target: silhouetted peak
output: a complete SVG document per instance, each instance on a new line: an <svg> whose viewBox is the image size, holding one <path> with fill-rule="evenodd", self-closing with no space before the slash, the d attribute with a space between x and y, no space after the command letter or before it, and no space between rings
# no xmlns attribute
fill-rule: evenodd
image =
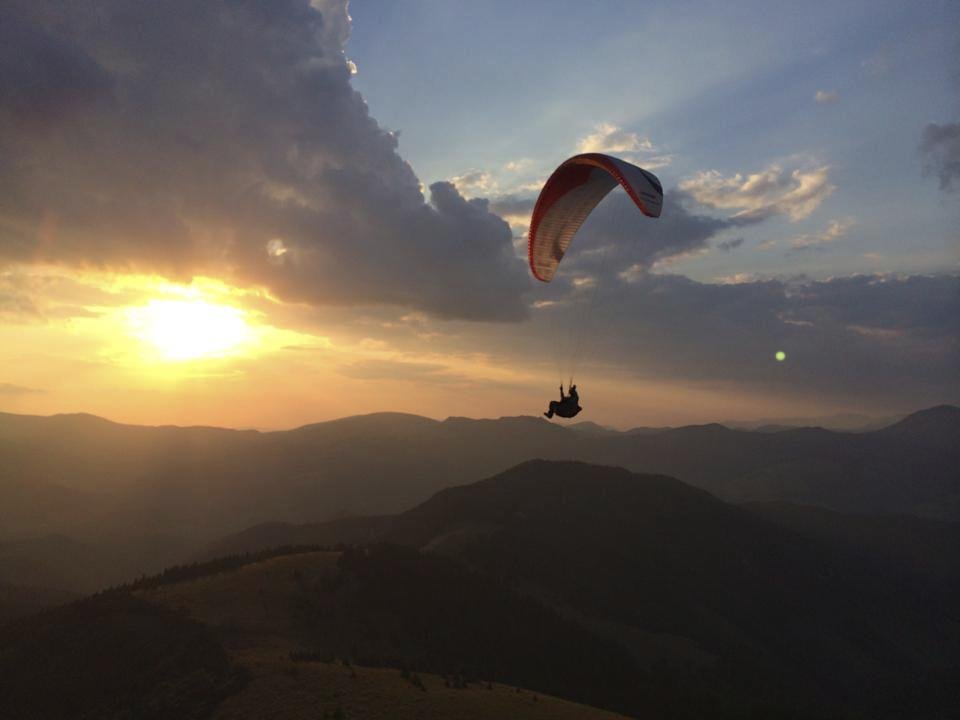
<svg viewBox="0 0 960 720"><path fill-rule="evenodd" d="M731 435L738 432L718 423L707 423L709 424L683 426L664 430L664 434L684 435L690 437L711 437Z"/></svg>
<svg viewBox="0 0 960 720"><path fill-rule="evenodd" d="M568 426L571 430L588 435L593 436L620 435L621 431L595 423L591 421L581 421Z"/></svg>
<svg viewBox="0 0 960 720"><path fill-rule="evenodd" d="M880 435L905 438L928 444L949 445L960 443L960 407L944 404L913 413L896 423L876 432Z"/></svg>
<svg viewBox="0 0 960 720"><path fill-rule="evenodd" d="M113 426L121 424L102 417L87 413L65 413L52 415L50 419L58 420L62 422L71 422L92 424L104 426L110 425Z"/></svg>
<svg viewBox="0 0 960 720"><path fill-rule="evenodd" d="M379 412L367 414L350 416L322 422L306 424L289 431L278 431L281 432L308 433L316 431L335 430L399 429L430 427L439 424L436 420L410 413L392 412Z"/></svg>
<svg viewBox="0 0 960 720"><path fill-rule="evenodd" d="M922 422L950 422L960 424L960 407L947 404L942 404L912 413L890 427L905 426Z"/></svg>
<svg viewBox="0 0 960 720"><path fill-rule="evenodd" d="M522 463L488 479L441 491L419 506L398 517L387 539L422 546L449 533L474 532L481 528L487 529L524 526L552 533L575 527L588 534L601 528L630 528L641 517L663 517L679 513L689 515L726 506L711 495L667 476L636 474L622 468L596 465L577 461L553 461L534 459Z"/></svg>

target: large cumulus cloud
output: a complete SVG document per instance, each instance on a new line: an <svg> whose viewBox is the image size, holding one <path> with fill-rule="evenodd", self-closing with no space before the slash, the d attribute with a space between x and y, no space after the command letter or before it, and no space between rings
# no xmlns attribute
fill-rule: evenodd
<svg viewBox="0 0 960 720"><path fill-rule="evenodd" d="M527 276L512 247L510 228L480 200L466 201L448 182L434 185L427 203L417 178L398 153L395 136L379 127L349 82L352 69L342 50L350 27L344 0L214 0L210 2L103 0L94 6L77 1L15 0L5 5L0 43L0 263L37 261L154 271L182 279L198 272L266 286L280 298L318 304L395 304L447 317L505 320L522 318Z"/></svg>

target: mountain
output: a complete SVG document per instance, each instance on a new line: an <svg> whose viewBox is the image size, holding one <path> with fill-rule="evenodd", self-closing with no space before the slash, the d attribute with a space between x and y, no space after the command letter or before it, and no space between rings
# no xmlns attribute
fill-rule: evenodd
<svg viewBox="0 0 960 720"><path fill-rule="evenodd" d="M592 436L598 436L616 434L621 433L618 430L597 424L591 421L582 421L566 426L570 430Z"/></svg>
<svg viewBox="0 0 960 720"><path fill-rule="evenodd" d="M844 514L814 506L775 501L764 503L747 503L741 507L764 520L819 543L833 555L846 557L855 565L879 569L903 583L923 583L949 590L956 595L956 603L960 601L960 523L934 520L907 515L891 515L881 516Z"/></svg>
<svg viewBox="0 0 960 720"><path fill-rule="evenodd" d="M654 435L597 439L590 449L592 461L674 476L733 502L780 500L819 505L845 512L862 513L911 513L945 519L960 519L960 445L931 438L953 438L960 430L957 408L918 412L888 429L864 433L839 433L817 428L801 428L769 433L732 430L718 424L671 429Z"/></svg>
<svg viewBox="0 0 960 720"><path fill-rule="evenodd" d="M877 437L910 442L945 449L956 448L960 443L960 408L948 405L941 405L914 413L896 423L882 429L875 433Z"/></svg>
<svg viewBox="0 0 960 720"><path fill-rule="evenodd" d="M135 560L122 566L123 575L147 572L194 557L209 543L260 523L314 524L341 517L395 514L413 507L444 487L481 480L531 458L583 461L672 476L733 502L784 501L818 505L847 513L910 513L943 519L960 518L960 444L949 441L957 434L956 407L926 410L882 431L854 434L807 428L768 433L732 430L717 424L659 430L600 433L581 432L526 416L481 421L455 417L442 421L394 413L360 416L270 433L201 427L148 427L123 425L84 415L37 417L0 414L0 581L84 591L92 588L66 576L83 574L82 564L49 563L46 537L61 536L86 548L91 579L122 554Z"/></svg>
<svg viewBox="0 0 960 720"><path fill-rule="evenodd" d="M905 516L848 515L815 507L776 502L734 506L669 477L632 474L626 470L566 462L530 461L486 480L444 490L412 510L390 518L376 518L376 525L387 529L375 539L461 562L494 582L532 596L595 633L624 645L637 666L640 705L656 696L682 715L707 706L737 714L758 703L780 708L807 698L806 714L829 708L881 717L934 717L960 673L960 635L956 610L960 605L960 524ZM278 534L285 543L315 535L332 538L334 522ZM388 599L403 591L388 584L377 584L370 597ZM687 700L656 695L663 683L678 690ZM368 599L365 606L377 618L390 612ZM395 575L410 581L416 574L406 568ZM616 706L631 714L640 706Z"/></svg>
<svg viewBox="0 0 960 720"><path fill-rule="evenodd" d="M835 431L848 432L866 432L880 429L899 420L903 416L881 417L874 417L859 413L841 413L823 416L789 417L766 418L753 420L724 420L722 424L733 429L756 431L761 431L764 427L768 428L777 427L788 429L803 427L821 427Z"/></svg>
<svg viewBox="0 0 960 720"><path fill-rule="evenodd" d="M826 532L801 534L784 522L776 524L672 479L580 464L533 461L482 482L445 490L398 518L386 539L457 559L527 591L627 644L639 661L675 663L690 670L697 679L689 691L701 692L717 678L751 678L745 686L719 681L718 698L764 692L781 700L792 693L883 715L922 712L925 694L942 703L950 684L960 678L960 635L956 623L958 566L945 564L927 576L929 583L907 583L902 573L891 579L891 568L910 564L906 555L886 561L880 548L897 540L880 526L873 534L873 564L864 564L856 553L838 551L838 538ZM943 524L929 541L957 536L956 525ZM691 679L679 671L671 681L683 684ZM932 599L929 588L937 586L939 595Z"/></svg>
<svg viewBox="0 0 960 720"><path fill-rule="evenodd" d="M342 519L321 525L261 526L242 540L342 532L377 536L344 550L289 547L177 567L67 608L0 628L0 675L34 662L53 668L11 696L21 702L39 681L52 698L82 682L61 669L80 662L104 674L130 660L120 628L151 648L139 667L157 680L136 679L151 704L192 717L217 703L216 718L374 717L605 717L596 708L649 718L935 718L948 716L960 672L957 571L952 549L926 564L915 559L956 537L957 525L915 518L870 518L781 503L737 507L675 479L583 463L533 460L483 480L442 490L409 511L390 517ZM118 709L110 698L126 697L122 676L112 694L90 687L89 707ZM0 714L8 715L9 701L0 691Z"/></svg>

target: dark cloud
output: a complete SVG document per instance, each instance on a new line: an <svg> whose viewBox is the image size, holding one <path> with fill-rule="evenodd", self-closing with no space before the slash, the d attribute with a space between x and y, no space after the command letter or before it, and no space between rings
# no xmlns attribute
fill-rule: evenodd
<svg viewBox="0 0 960 720"><path fill-rule="evenodd" d="M723 251L730 251L735 249L741 246L744 242L744 237L738 237L731 240L716 243L717 248Z"/></svg>
<svg viewBox="0 0 960 720"><path fill-rule="evenodd" d="M581 368L589 362L629 368L643 379L715 383L722 386L872 404L897 401L911 406L960 400L960 276L855 276L821 281L772 279L729 284L700 283L678 275L643 274L634 282L614 282L600 290L601 302L585 296L579 301L595 303L592 311L582 314L568 304L541 309L542 328L558 325L542 319L554 314L583 339L577 344ZM774 353L780 349L788 354L786 362L775 362Z"/></svg>
<svg viewBox="0 0 960 720"><path fill-rule="evenodd" d="M936 175L939 179L941 190L948 191L955 189L954 181L960 181L960 123L950 123L942 125L931 123L924 128L920 148L924 161L924 173L930 175Z"/></svg>
<svg viewBox="0 0 960 720"><path fill-rule="evenodd" d="M536 202L536 198L530 197L523 197L512 195L504 195L490 199L490 210L498 215L505 218L510 217L529 217L532 213Z"/></svg>
<svg viewBox="0 0 960 720"><path fill-rule="evenodd" d="M34 131L43 129L52 122L69 117L87 105L108 99L111 91L110 75L93 59L68 38L48 32L19 13L15 6L0 25L0 105L9 120L22 128L27 125L33 126Z"/></svg>
<svg viewBox="0 0 960 720"><path fill-rule="evenodd" d="M350 29L344 0L310 3L306 0L171 1L162 3L103 0L94 11L80 1L14 0L5 6L0 48L0 261L35 261L153 271L182 279L201 272L242 283L263 283L281 298L315 304L393 304L448 317L512 321L524 317L522 295L530 285L523 264L513 251L509 227L480 200L465 201L450 183L435 184L426 202L414 173L398 154L396 136L380 128L350 84L351 68L342 51Z"/></svg>
<svg viewBox="0 0 960 720"><path fill-rule="evenodd" d="M554 293L565 293L572 282L584 277L598 279L605 285L618 282L618 276L624 273L646 272L657 262L703 250L709 246L709 241L722 231L732 226L731 220L697 214L687 209L692 200L682 191L674 189L666 191L662 214L657 220L643 216L624 193L616 192L608 196L583 225L563 262L564 271L551 284Z"/></svg>

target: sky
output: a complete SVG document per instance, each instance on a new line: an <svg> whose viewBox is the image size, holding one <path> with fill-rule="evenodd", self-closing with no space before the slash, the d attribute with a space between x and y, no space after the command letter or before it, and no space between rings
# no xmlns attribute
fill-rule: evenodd
<svg viewBox="0 0 960 720"><path fill-rule="evenodd" d="M399 410L433 417L537 414L574 372L585 410L579 418L618 427L857 413L884 416L960 399L960 6L952 1L811 3L554 1L318 0L171 2L11 0L0 24L0 411L24 413L90 412L123 422L281 428L358 413ZM532 279L525 259L527 226L538 189L560 161L579 152L608 152L656 172L666 190L662 217L645 218L616 190L592 213L550 285Z"/></svg>

